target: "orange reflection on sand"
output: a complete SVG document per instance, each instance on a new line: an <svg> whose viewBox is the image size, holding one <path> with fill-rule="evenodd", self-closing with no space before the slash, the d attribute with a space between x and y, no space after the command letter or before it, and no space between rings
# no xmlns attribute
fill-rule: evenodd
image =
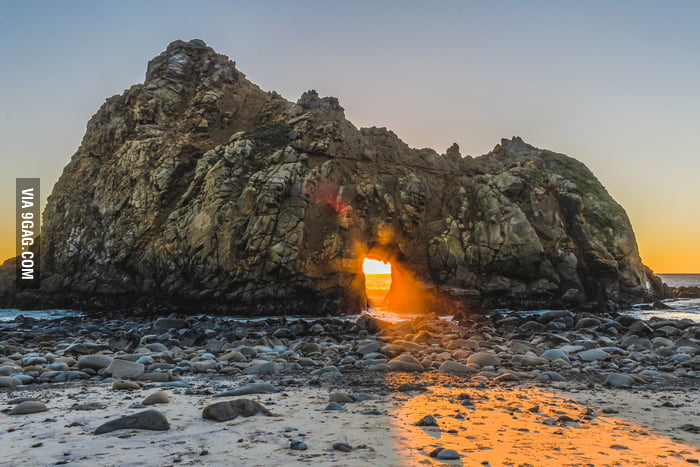
<svg viewBox="0 0 700 467"><path fill-rule="evenodd" d="M473 465L508 466L531 465L543 466L674 465L689 465L685 459L698 459L700 451L693 447L679 443L622 419L601 415L570 399L544 389L532 386L480 385L465 382L460 378L445 379L425 393L397 393L390 413L395 419L394 436L398 445L395 450L405 455L405 465ZM437 447L456 450L462 457L457 461L438 460L428 455ZM417 421L429 413L437 419L440 428L414 426ZM401 376L390 376L400 381Z"/></svg>

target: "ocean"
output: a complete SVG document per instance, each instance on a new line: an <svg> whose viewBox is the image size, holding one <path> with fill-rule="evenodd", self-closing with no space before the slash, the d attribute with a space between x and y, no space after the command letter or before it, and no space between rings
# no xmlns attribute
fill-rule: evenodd
<svg viewBox="0 0 700 467"><path fill-rule="evenodd" d="M636 307L625 312L640 318L648 318L655 316L673 319L690 319L700 323L700 299L672 299L664 302L675 309L671 310L641 310ZM370 308L370 314L385 319L393 321L400 321L414 316L400 316L383 309L380 303L382 298L388 291L390 280L390 275L376 275L376 284L372 284L376 291L368 293L370 300L374 302L376 308ZM21 314L36 319L49 320L69 316L80 316L80 312L69 310L55 310L23 311L15 309L0 309L0 321L11 321ZM700 287L700 274L659 274L662 280L672 288L679 287Z"/></svg>
<svg viewBox="0 0 700 467"><path fill-rule="evenodd" d="M700 299L675 299L673 300L665 300L664 303L674 308L673 310L630 310L629 313L636 317L645 318L649 318L653 316L675 319L689 319L700 323ZM672 288L681 287L700 287L700 274L657 274L666 284Z"/></svg>
<svg viewBox="0 0 700 467"><path fill-rule="evenodd" d="M700 287L700 274L658 274L659 277L668 285L673 288L678 287L692 287L690 286Z"/></svg>

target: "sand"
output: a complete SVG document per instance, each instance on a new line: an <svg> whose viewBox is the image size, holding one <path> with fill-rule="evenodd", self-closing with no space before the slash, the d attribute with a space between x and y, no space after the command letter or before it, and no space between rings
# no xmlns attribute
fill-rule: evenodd
<svg viewBox="0 0 700 467"><path fill-rule="evenodd" d="M189 379L190 388L165 389L171 396L170 403L152 406L167 416L172 428L168 431L121 430L101 435L91 434L100 424L119 416L139 412L144 407L130 407L158 389L154 387L133 391L114 391L109 383L35 385L4 393L4 401L17 397L35 397L46 402L50 411L20 416L0 415L3 465L51 465L62 464L92 466L238 465L255 466L332 465L336 466L477 465L687 465L700 457L700 434L676 429L683 424L700 425L699 392L658 392L615 389L564 391L530 384L480 383L457 377L392 373L386 375L386 390L378 390L374 400L345 404L345 411L326 411L329 393L336 390L354 393L340 382L319 386L298 386L278 393L244 396L265 405L274 415L270 417L259 415L220 423L200 418L203 407L223 399L211 396L219 382L199 376ZM460 460L442 461L428 455L437 447L457 450ZM391 389L406 381L428 384L428 392L399 392ZM70 410L75 403L103 402L106 408L88 411ZM440 428L414 426L426 414L434 414ZM290 450L291 440L303 440L309 447L304 451ZM334 442L345 442L354 448L349 453L332 449ZM472 402L464 406L458 395L465 393ZM666 401L682 407L659 407ZM602 413L605 408L619 411L614 414ZM381 415L365 415L365 411L378 411Z"/></svg>

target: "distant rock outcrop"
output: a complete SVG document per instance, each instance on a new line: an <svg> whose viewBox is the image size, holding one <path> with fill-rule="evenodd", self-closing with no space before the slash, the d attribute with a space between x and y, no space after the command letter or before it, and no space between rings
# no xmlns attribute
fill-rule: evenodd
<svg viewBox="0 0 700 467"><path fill-rule="evenodd" d="M517 137L502 141L488 155L462 158L456 143L443 156L430 149L411 149L387 128L354 128L336 99L308 91L294 104L249 82L230 59L195 40L175 42L149 63L145 82L109 99L91 119L81 145L54 188L44 213L42 236L42 290L14 293L5 270L4 306L122 307L159 304L197 311L218 310L240 313L341 313L358 311L366 305L361 262L365 256L390 260L393 265L392 303L398 307L422 303L415 293L490 306L530 307L617 303L656 298L665 294L661 283L641 262L632 228L625 212L584 165L566 156L530 146Z"/></svg>

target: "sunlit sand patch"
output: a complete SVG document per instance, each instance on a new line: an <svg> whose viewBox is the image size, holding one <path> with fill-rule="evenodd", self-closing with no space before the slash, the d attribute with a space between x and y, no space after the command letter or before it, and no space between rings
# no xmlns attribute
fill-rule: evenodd
<svg viewBox="0 0 700 467"><path fill-rule="evenodd" d="M602 415L571 399L534 386L478 385L451 377L452 387L447 379L429 387L429 392L399 394L389 412L394 416L394 434L397 444L396 449L405 456L405 465L480 465L485 462L491 466L542 465L573 466L652 465L689 465L688 459L700 459L700 452L697 448L677 442L623 419ZM428 455L438 447L456 450L462 457L457 461L438 460ZM434 415L440 427L419 427L414 424L426 415ZM388 376L398 383L406 376Z"/></svg>

